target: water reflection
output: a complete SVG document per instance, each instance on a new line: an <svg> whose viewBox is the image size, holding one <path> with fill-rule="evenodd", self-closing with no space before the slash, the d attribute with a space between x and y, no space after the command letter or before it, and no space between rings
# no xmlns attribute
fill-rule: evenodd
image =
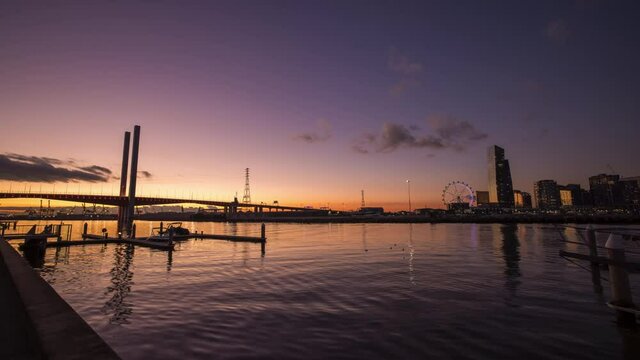
<svg viewBox="0 0 640 360"><path fill-rule="evenodd" d="M506 224L501 226L501 231L503 239L502 249L505 266L504 274L506 275L506 281L505 286L514 296L520 281L518 279L521 275L519 264L521 260L519 250L520 244L517 233L518 229L518 225L514 224Z"/></svg>
<svg viewBox="0 0 640 360"><path fill-rule="evenodd" d="M109 321L112 324L129 324L128 319L132 313L132 304L125 301L131 291L133 273L130 269L131 267L134 254L134 245L117 245L114 252L114 266L110 271L111 279L111 283L104 295L112 295L105 304L102 309L105 314L111 314Z"/></svg>
<svg viewBox="0 0 640 360"><path fill-rule="evenodd" d="M368 252L367 239L367 226L366 224L362 224L361 228L362 232L361 231L362 237L362 242L363 250L366 252Z"/></svg>
<svg viewBox="0 0 640 360"><path fill-rule="evenodd" d="M166 265L167 272L170 272L172 268L172 264L173 258L172 260L173 250L168 250L167 253L167 267Z"/></svg>
<svg viewBox="0 0 640 360"><path fill-rule="evenodd" d="M21 247L24 257L32 268L41 269L44 267L46 251L46 247L41 244L28 244L26 241Z"/></svg>
<svg viewBox="0 0 640 360"><path fill-rule="evenodd" d="M415 286L414 265L414 255L415 249L413 243L413 224L409 224L409 236L408 240L409 256L409 279L411 284Z"/></svg>

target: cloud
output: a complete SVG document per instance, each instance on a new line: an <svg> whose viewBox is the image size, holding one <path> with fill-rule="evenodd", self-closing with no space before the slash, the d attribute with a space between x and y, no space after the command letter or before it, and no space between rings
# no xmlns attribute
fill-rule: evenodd
<svg viewBox="0 0 640 360"><path fill-rule="evenodd" d="M389 70L401 76L389 89L389 94L396 96L400 95L413 88L419 87L423 82L419 79L423 71L423 65L419 62L409 59L406 55L402 54L395 48L391 48L387 62Z"/></svg>
<svg viewBox="0 0 640 360"><path fill-rule="evenodd" d="M546 34L549 39L553 42L557 44L562 45L566 43L571 35L571 33L565 21L561 19L555 19L557 20L550 21L547 25L546 30Z"/></svg>
<svg viewBox="0 0 640 360"><path fill-rule="evenodd" d="M388 65L389 69L395 72L399 73L403 75L415 75L419 74L423 72L423 65L416 61L410 59L406 56L400 53L396 48L392 48L389 54L388 61Z"/></svg>
<svg viewBox="0 0 640 360"><path fill-rule="evenodd" d="M307 143L311 143L324 142L328 140L332 137L332 126L327 120L321 119L316 124L316 130L299 134L292 136L293 140L302 141Z"/></svg>
<svg viewBox="0 0 640 360"><path fill-rule="evenodd" d="M413 126L408 127L404 125L390 122L385 122L379 134L365 133L355 140L351 147L353 151L363 154L375 153L389 153L401 148L417 149L422 148L435 150L452 149L463 152L471 143L486 139L488 135L480 131L467 121L461 121L451 116L436 115L428 117L427 122L431 128L431 134L417 135L418 128Z"/></svg>
<svg viewBox="0 0 640 360"><path fill-rule="evenodd" d="M152 174L150 172L146 171L138 171L138 176L141 176L147 179L148 179L152 178Z"/></svg>
<svg viewBox="0 0 640 360"><path fill-rule="evenodd" d="M452 116L446 115L432 115L427 118L427 122L430 124L437 136L444 140L447 144L464 147L464 143L471 141L483 140L489 135L478 130L471 124L467 121L461 121Z"/></svg>
<svg viewBox="0 0 640 360"><path fill-rule="evenodd" d="M107 182L111 177L112 171L102 166L94 165L81 167L75 166L75 161L71 160L66 161L58 159L46 157L28 156L17 154L9 153L7 154L0 154L0 180L39 182L66 182L75 181L98 182Z"/></svg>

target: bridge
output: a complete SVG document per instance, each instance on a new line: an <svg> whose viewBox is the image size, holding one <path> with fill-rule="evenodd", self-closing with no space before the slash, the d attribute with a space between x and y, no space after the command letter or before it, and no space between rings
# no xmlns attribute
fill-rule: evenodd
<svg viewBox="0 0 640 360"><path fill-rule="evenodd" d="M191 199L148 197L136 197L137 169L139 152L140 126L136 125L134 129L131 157L131 167L129 171L129 155L131 132L125 131L119 195L99 195L19 192L0 192L0 199L32 198L109 205L118 207L118 231L131 233L134 215L135 206L159 205L189 203L194 204L219 206L224 208L225 213L232 215L238 212L239 208L251 209L256 213L262 213L266 211L317 211L313 209L287 206L261 204L239 203L236 197L233 202L214 201L199 199ZM127 196L127 187L128 173L131 174L128 190L129 194Z"/></svg>
<svg viewBox="0 0 640 360"><path fill-rule="evenodd" d="M156 197L135 197L135 206L165 205L174 204L188 204L209 205L223 207L226 213L231 213L236 212L238 208L245 208L257 213L261 213L265 211L308 211L314 209L299 207L261 204L241 203L237 201L229 202L195 199L166 198ZM95 195L48 193L0 192L0 199L39 199L86 203L101 205L116 206L127 206L129 202L129 196L107 195Z"/></svg>

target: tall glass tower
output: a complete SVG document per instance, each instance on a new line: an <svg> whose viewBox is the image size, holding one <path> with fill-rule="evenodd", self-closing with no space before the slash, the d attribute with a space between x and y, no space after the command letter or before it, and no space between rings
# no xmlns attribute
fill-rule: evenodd
<svg viewBox="0 0 640 360"><path fill-rule="evenodd" d="M504 149L496 145L489 147L488 152L489 182L489 199L490 203L500 204L501 206L514 207L514 194L511 175L510 171L509 162L504 155L505 154Z"/></svg>

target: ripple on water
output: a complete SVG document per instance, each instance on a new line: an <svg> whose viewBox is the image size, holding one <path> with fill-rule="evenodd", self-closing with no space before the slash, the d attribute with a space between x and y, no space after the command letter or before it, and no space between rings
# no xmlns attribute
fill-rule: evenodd
<svg viewBox="0 0 640 360"><path fill-rule="evenodd" d="M553 233L537 225L417 224L274 224L266 226L269 239L264 256L258 244L193 239L179 244L173 253L123 246L88 246L47 253L41 275L126 359L292 358L327 359L428 358L496 359L503 358L573 358L578 353L584 359L623 358L629 343L637 340L637 334L619 333L605 304L608 294L599 297L592 292L589 274L558 257L558 250L565 249ZM252 235L259 232L259 224L189 224L192 229Z"/></svg>

